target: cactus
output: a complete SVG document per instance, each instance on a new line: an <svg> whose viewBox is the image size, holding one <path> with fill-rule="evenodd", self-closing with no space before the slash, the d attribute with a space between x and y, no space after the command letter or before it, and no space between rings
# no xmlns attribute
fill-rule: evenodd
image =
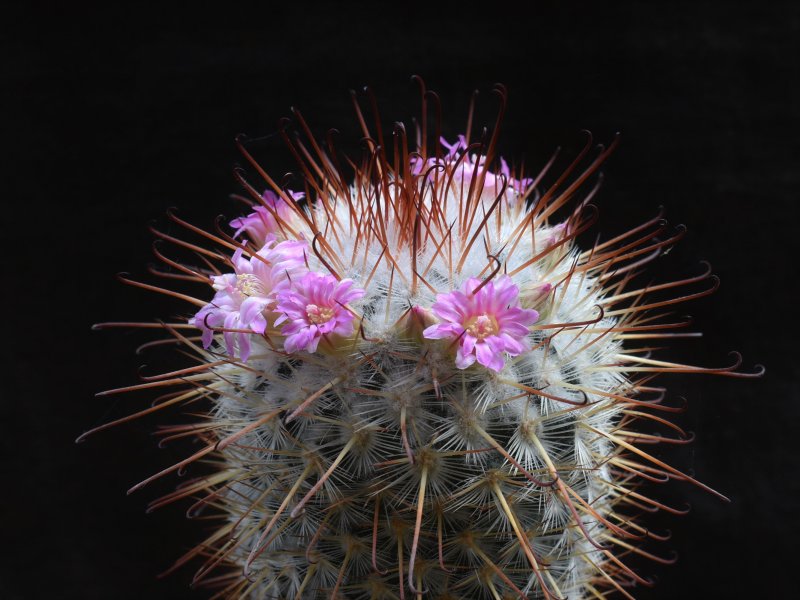
<svg viewBox="0 0 800 600"><path fill-rule="evenodd" d="M683 229L670 229L660 214L640 226L582 250L575 239L594 225L597 170L618 143L594 150L592 138L561 175L549 176L554 159L531 179L498 156L498 136L506 92L497 88L502 108L492 133L473 139L471 122L454 144L431 136L426 121L431 97L423 88L422 117L413 152L404 126L397 124L390 138L368 128L358 100L354 103L367 145L360 162L341 158L330 138L320 146L297 110L294 115L307 138L282 136L299 163L303 190L280 187L252 158L243 137L236 143L265 184L251 184L237 171L252 207L228 229L209 233L170 213L170 218L202 242L189 242L157 231L155 235L195 255L194 265L158 254L171 270L164 275L213 287L201 298L126 279L133 285L179 297L196 306L183 322L139 324L164 330L194 359L191 365L112 392L148 388L175 388L140 415L175 405L207 406L207 415L195 423L163 427L165 439L193 436L202 446L195 454L132 488L202 460L212 468L154 503L154 507L194 497L191 513L216 515L220 528L175 564L199 560L194 583L205 582L222 597L411 599L416 598L602 598L615 591L630 599L632 585L649 583L626 563L632 554L664 561L641 546L659 537L630 517L642 508L667 508L640 489L642 481L684 480L719 495L694 478L658 460L641 445L673 439L666 434L639 434L636 423L656 425L683 441L686 434L668 420L674 409L651 379L664 372L757 376L737 371L741 360L725 368L700 368L653 358L648 346L654 340L679 336L685 323L669 316L674 305L712 293L717 283L709 271L682 280L641 287L636 274L683 236Z"/></svg>

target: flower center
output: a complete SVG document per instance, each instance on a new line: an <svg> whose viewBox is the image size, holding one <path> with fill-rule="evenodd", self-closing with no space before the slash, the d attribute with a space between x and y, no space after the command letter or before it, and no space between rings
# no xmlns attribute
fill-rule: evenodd
<svg viewBox="0 0 800 600"><path fill-rule="evenodd" d="M236 288L242 295L247 297L261 294L263 290L260 280L254 274L237 274Z"/></svg>
<svg viewBox="0 0 800 600"><path fill-rule="evenodd" d="M465 328L470 334L479 340L482 340L489 336L497 334L499 329L495 318L487 314L483 314L476 317L470 318L467 322Z"/></svg>
<svg viewBox="0 0 800 600"><path fill-rule="evenodd" d="M334 311L332 308L320 307L314 304L309 304L306 308L306 313L309 321L314 324L321 324L329 321L334 316Z"/></svg>

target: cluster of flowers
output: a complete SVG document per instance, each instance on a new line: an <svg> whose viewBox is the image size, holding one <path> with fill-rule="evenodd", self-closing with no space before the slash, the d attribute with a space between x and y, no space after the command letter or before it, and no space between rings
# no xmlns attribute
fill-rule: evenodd
<svg viewBox="0 0 800 600"><path fill-rule="evenodd" d="M202 338L204 347L209 348L216 330L223 333L228 353L246 361L251 352L251 334L265 334L269 325L282 326L280 332L284 338L284 350L291 353L300 350L315 352L321 338L328 335L347 335L352 332L353 315L347 304L362 297L365 291L354 287L354 281L346 279L339 281L332 275L307 269L308 243L304 240L286 240L278 242L273 232L268 232L263 247L248 258L243 257L244 249L238 249L232 258L234 272L212 277L215 297L194 316L193 324L204 332ZM258 211L231 223L242 228L257 228L266 211ZM275 203L275 199L265 194L265 198Z"/></svg>
<svg viewBox="0 0 800 600"><path fill-rule="evenodd" d="M262 197L264 204L245 217L233 220L230 225L236 229L235 238L245 233L261 248L246 258L242 247L232 257L234 272L212 277L215 297L193 317L192 323L201 330L204 348L211 346L215 332L222 333L228 353L246 362L251 353L251 336L279 326L285 352L316 352L322 338L335 345L337 339L353 335L357 312L349 304L364 297L367 293L350 279L339 280L330 273L310 270L308 266L308 242L303 239L283 239L279 221L290 222L294 213L284 200L268 190ZM415 307L432 322L422 333L424 338L449 341L449 347L455 349L455 365L464 370L476 362L495 371L501 371L505 364L504 352L513 357L529 350L529 327L539 319L538 311L519 307L519 289L507 275L486 282L470 277L458 289L439 294L431 307ZM444 161L455 160L456 153L467 148L465 138L459 135L459 142L451 145L443 141L449 151ZM462 178L466 180L482 157L463 159ZM506 180L515 188L528 182L515 180L508 175ZM301 200L304 194L288 191L293 201ZM502 185L499 176L485 186Z"/></svg>

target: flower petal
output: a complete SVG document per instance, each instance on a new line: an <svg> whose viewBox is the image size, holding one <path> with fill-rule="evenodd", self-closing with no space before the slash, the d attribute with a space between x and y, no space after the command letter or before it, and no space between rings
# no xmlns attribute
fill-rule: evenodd
<svg viewBox="0 0 800 600"><path fill-rule="evenodd" d="M489 344L482 342L475 345L475 354L479 363L496 371L502 370L504 363L502 356L502 353L494 351Z"/></svg>
<svg viewBox="0 0 800 600"><path fill-rule="evenodd" d="M474 354L464 354L459 346L459 348L456 357L455 364L458 369L465 369L474 364L476 358Z"/></svg>

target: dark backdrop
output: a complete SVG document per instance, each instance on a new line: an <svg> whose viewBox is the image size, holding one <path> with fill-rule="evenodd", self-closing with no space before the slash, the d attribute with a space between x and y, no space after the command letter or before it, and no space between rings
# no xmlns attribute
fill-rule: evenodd
<svg viewBox="0 0 800 600"><path fill-rule="evenodd" d="M798 431L796 243L800 140L800 11L796 2L565 2L455 5L446 9L397 3L379 12L375 5L316 8L290 1L261 12L222 6L201 14L193 3L176 15L69 3L60 9L43 4L3 9L2 86L2 156L4 315L12 335L3 345L2 458L0 597L8 598L202 598L187 588L191 569L157 582L154 576L202 535L206 525L184 520L185 504L145 515L146 503L176 485L174 477L126 498L125 489L185 454L186 447L158 449L150 433L159 420L142 420L75 445L74 437L89 428L147 405L147 395L94 399L96 391L136 382L140 363L151 373L171 363L168 353L132 354L142 335L88 330L94 321L169 317L179 305L117 283L113 274L124 270L147 278L152 220L169 229L164 210L173 205L200 225L211 226L217 214L235 215L234 134L269 136L292 104L301 108L319 134L330 126L354 132L348 89L373 85L388 123L417 115L417 91L408 79L416 72L443 98L445 132L460 132L471 90L480 89L481 122L487 122L497 104L489 92L494 81L506 83L511 98L500 152L540 166L557 145L574 154L587 127L603 142L621 130L623 143L605 167L606 183L598 199L605 237L651 215L663 204L672 223L686 223L689 234L675 250L652 266L656 278L698 273L700 259L708 259L723 282L718 293L686 308L707 337L679 344L667 356L715 367L728 362L730 349L743 351L746 370L765 363L768 375L755 382L696 376L664 379L674 394L688 397L690 409L679 421L698 435L696 444L661 454L732 498L729 505L677 481L654 493L675 504L692 503L688 517L653 516L654 529L675 534L658 552L680 554L675 567L643 563L640 570L659 579L656 589L637 593L638 598L793 597L798 523ZM257 147L261 161L278 177L292 167L272 136Z"/></svg>

